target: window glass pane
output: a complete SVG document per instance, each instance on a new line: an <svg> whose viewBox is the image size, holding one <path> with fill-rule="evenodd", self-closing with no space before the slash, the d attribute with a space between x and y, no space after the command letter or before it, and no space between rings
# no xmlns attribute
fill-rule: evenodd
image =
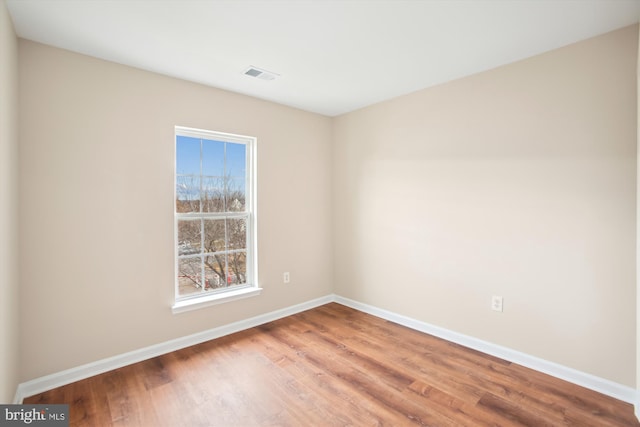
<svg viewBox="0 0 640 427"><path fill-rule="evenodd" d="M227 222L228 244L228 249L231 250L242 249L246 249L247 232L246 227L246 218L241 218L237 219L228 219Z"/></svg>
<svg viewBox="0 0 640 427"><path fill-rule="evenodd" d="M224 187L225 185L223 177L203 177L202 194L203 212L225 212L224 197Z"/></svg>
<svg viewBox="0 0 640 427"><path fill-rule="evenodd" d="M226 204L228 212L242 212L246 211L246 193L245 178L231 178L227 180L227 191Z"/></svg>
<svg viewBox="0 0 640 427"><path fill-rule="evenodd" d="M246 252L230 253L228 259L229 278L227 279L230 285L246 284Z"/></svg>
<svg viewBox="0 0 640 427"><path fill-rule="evenodd" d="M207 253L226 251L225 238L226 238L225 223L225 219L204 219L204 251Z"/></svg>
<svg viewBox="0 0 640 427"><path fill-rule="evenodd" d="M180 258L179 261L178 284L179 288L178 292L180 296L183 296L201 292L201 279L202 271L201 273L202 262L201 257L192 257L188 258Z"/></svg>
<svg viewBox="0 0 640 427"><path fill-rule="evenodd" d="M246 174L246 144L227 143L226 154L227 159L226 170L226 175L232 177L240 177L244 178Z"/></svg>
<svg viewBox="0 0 640 427"><path fill-rule="evenodd" d="M227 287L227 273L226 263L227 261L225 253L205 256L205 273L207 290L210 290Z"/></svg>
<svg viewBox="0 0 640 427"><path fill-rule="evenodd" d="M202 252L201 241L202 231L201 233L202 224L200 219L195 220L182 220L178 221L178 252L179 256L196 254Z"/></svg>
<svg viewBox="0 0 640 427"><path fill-rule="evenodd" d="M176 212L180 213L195 212L200 212L200 181L199 177L189 176L178 176L176 179Z"/></svg>
<svg viewBox="0 0 640 427"><path fill-rule="evenodd" d="M202 151L202 165L203 169L202 174L206 176L214 176L221 177L225 175L224 168L224 156L225 144L224 142L208 140L203 140Z"/></svg>
<svg viewBox="0 0 640 427"><path fill-rule="evenodd" d="M200 175L200 139L183 136L176 136L176 172L180 175Z"/></svg>

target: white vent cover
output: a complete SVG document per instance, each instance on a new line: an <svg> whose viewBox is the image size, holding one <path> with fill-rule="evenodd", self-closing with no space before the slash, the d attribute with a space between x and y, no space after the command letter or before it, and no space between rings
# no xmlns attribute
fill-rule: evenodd
<svg viewBox="0 0 640 427"><path fill-rule="evenodd" d="M249 76L268 81L276 79L280 74L275 73L262 69L252 66L251 66L245 70L244 74Z"/></svg>

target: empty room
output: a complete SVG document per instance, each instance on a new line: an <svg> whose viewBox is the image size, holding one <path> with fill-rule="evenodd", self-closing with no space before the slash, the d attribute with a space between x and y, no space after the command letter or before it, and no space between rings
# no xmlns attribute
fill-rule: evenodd
<svg viewBox="0 0 640 427"><path fill-rule="evenodd" d="M0 425L119 426L640 426L640 329L638 325L638 71L640 0L0 0Z"/></svg>

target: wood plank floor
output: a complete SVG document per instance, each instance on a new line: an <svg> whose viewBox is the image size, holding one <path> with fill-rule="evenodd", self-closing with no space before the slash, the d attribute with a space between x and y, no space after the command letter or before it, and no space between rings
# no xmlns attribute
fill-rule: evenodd
<svg viewBox="0 0 640 427"><path fill-rule="evenodd" d="M371 426L565 426L640 426L634 416L632 405L525 368L336 304L336 302L254 328L99 375L25 399L25 403L69 403L71 426Z"/></svg>

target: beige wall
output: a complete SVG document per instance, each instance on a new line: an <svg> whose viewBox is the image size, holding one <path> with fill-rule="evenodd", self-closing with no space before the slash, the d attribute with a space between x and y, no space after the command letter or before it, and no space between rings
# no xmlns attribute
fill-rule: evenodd
<svg viewBox="0 0 640 427"><path fill-rule="evenodd" d="M18 219L17 170L18 156L17 112L18 108L18 42L4 0L0 0L0 403L12 403L18 381L18 243L17 235Z"/></svg>
<svg viewBox="0 0 640 427"><path fill-rule="evenodd" d="M331 119L236 94L146 72L22 40L19 45L20 103L21 282L21 323L22 381L300 303L332 293L330 199ZM259 283L264 289L260 296L175 315L170 312L173 299L173 180L174 124L258 137L258 205ZM291 271L291 285L282 285L282 271Z"/></svg>
<svg viewBox="0 0 640 427"><path fill-rule="evenodd" d="M637 145L636 176L637 180L636 185L636 320L636 389L640 392L640 310L637 309L640 307L640 277L638 274L638 267L640 264L640 227L637 226L640 224L640 170L637 166L640 162L640 130L636 129ZM637 112L637 124L640 124L640 97L640 30L638 36L639 37L637 63L636 75L637 81L637 100L636 104ZM635 406L636 415L640 420L640 393L638 393L637 400Z"/></svg>
<svg viewBox="0 0 640 427"><path fill-rule="evenodd" d="M636 68L638 29L633 26L516 63L388 101L336 118L334 133L334 257L336 293L348 297L624 384L635 387L635 342ZM504 313L490 310L491 295L504 296Z"/></svg>

